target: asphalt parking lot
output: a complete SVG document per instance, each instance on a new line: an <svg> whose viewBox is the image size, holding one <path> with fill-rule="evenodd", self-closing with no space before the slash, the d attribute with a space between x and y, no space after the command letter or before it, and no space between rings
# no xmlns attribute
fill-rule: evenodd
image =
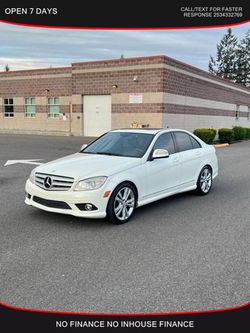
<svg viewBox="0 0 250 333"><path fill-rule="evenodd" d="M40 159L44 162L75 152L90 139L75 137L56 137L0 134L0 246L1 250L0 275L0 299L3 303L25 308L67 311L76 311L106 313L143 313L216 309L240 305L249 301L250 270L250 141L234 144L229 147L217 149L220 168L220 173L209 196L201 197L188 193L174 196L138 209L134 217L129 223L118 226L112 225L104 220L86 220L43 211L24 205L24 185L34 165L18 164L3 166L7 160L30 159Z"/></svg>

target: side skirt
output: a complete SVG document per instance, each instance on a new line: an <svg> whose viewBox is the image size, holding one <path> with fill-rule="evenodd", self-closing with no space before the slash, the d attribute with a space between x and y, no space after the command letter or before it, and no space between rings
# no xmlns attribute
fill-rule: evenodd
<svg viewBox="0 0 250 333"><path fill-rule="evenodd" d="M172 190L173 191L167 191L163 193L159 194L149 198L143 199L139 201L138 200L137 207L139 207L155 201L171 196L176 194L185 192L195 190L197 187L197 185L193 185L185 188Z"/></svg>

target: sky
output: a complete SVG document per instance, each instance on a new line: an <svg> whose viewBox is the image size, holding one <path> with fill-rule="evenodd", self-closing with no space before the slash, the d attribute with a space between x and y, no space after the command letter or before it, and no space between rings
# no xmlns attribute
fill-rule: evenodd
<svg viewBox="0 0 250 333"><path fill-rule="evenodd" d="M202 69L207 70L210 55L214 56L216 52L216 46L226 32L227 28L210 28L182 30L82 30L41 28L17 26L3 23L0 23L0 71L4 70L7 63L11 70L67 66L74 62L85 61L89 61L120 58L122 54L125 58L132 57L155 55L166 55ZM241 39L250 28L250 23L231 27L234 35Z"/></svg>

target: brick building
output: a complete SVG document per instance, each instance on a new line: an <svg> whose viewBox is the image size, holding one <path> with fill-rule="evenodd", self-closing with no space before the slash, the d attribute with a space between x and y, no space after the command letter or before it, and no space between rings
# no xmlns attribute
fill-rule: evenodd
<svg viewBox="0 0 250 333"><path fill-rule="evenodd" d="M250 127L250 90L242 86L217 77L199 69L165 56L146 57L75 63L67 67L4 72L0 72L0 132L52 134L97 136L112 128L117 128L137 126L184 128L190 130L200 127L211 127L216 128L238 126Z"/></svg>

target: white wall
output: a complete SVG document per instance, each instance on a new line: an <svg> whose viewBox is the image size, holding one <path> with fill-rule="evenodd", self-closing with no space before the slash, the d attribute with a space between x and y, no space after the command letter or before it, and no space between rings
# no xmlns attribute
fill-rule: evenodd
<svg viewBox="0 0 250 333"><path fill-rule="evenodd" d="M164 113L163 118L163 127L166 128L167 126L171 128L181 128L186 129L192 131L197 128L211 128L218 129L223 127L230 128L234 126L250 127L250 121L246 117L242 118L242 116L237 122L234 117L218 116L197 115L187 114L174 114Z"/></svg>

